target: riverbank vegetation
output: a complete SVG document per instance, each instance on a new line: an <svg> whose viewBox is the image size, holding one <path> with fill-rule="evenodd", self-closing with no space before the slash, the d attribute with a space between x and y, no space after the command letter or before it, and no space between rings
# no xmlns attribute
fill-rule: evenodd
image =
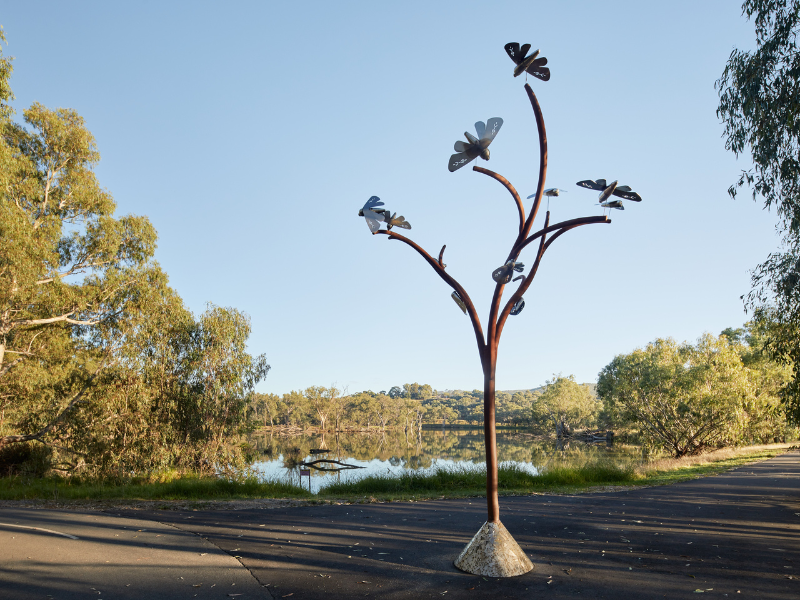
<svg viewBox="0 0 800 600"><path fill-rule="evenodd" d="M582 430L615 430L617 438L639 443L655 451L666 451L677 457L697 454L722 447L795 440L799 429L787 418L783 393L791 379L791 367L773 360L764 349L771 323L761 316L736 329L728 328L718 336L704 334L695 344L679 343L669 338L659 339L633 352L615 357L602 371L596 387L577 383L573 377L555 376L539 389L496 393L497 423L522 427L538 435L549 435L567 439ZM285 434L300 433L311 428L322 431L416 430L424 423L483 425L483 393L477 390L440 392L416 383L393 387L388 393L367 391L345 396L336 388L314 387L284 395L252 394L249 405L250 417L271 429Z"/></svg>
<svg viewBox="0 0 800 600"><path fill-rule="evenodd" d="M440 498L481 497L485 496L485 469L479 465L404 472L399 475L372 476L328 485L314 495L296 483L284 481L261 481L253 475L232 479L189 476L173 472L157 478L143 478L114 483L103 483L90 479L56 477L40 478L9 477L0 479L0 500L31 500L51 502L94 501L117 503L144 501L185 501L198 503L227 500L255 500L269 498L284 498L322 502L361 502L419 500ZM786 451L790 444L775 444L715 451L702 456L639 462L617 461L598 455L576 459L575 454L556 459L538 474L514 465L503 465L499 471L499 491L502 496L547 493L576 493L617 486L663 485L719 473L742 465L776 456Z"/></svg>

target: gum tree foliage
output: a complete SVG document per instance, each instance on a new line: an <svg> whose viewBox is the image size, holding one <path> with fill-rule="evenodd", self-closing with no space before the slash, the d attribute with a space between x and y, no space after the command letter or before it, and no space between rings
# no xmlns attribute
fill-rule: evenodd
<svg viewBox="0 0 800 600"><path fill-rule="evenodd" d="M341 390L333 386L327 388L320 386L311 386L304 391L305 402L311 418L320 429L325 430L330 421L333 421L334 430L338 430L345 413L347 406L347 399L341 395Z"/></svg>
<svg viewBox="0 0 800 600"><path fill-rule="evenodd" d="M676 457L698 454L708 449L744 443L773 441L775 435L783 431L784 418L777 391L785 381L780 372L770 371L775 364L762 363L752 352L756 349L731 340L728 335L714 336L705 333L695 345L677 343L671 339L659 339L629 354L617 356L601 371L597 386L598 394L605 404L605 413L618 425L627 424L638 430L645 444L666 448Z"/></svg>
<svg viewBox="0 0 800 600"><path fill-rule="evenodd" d="M70 412L79 406L89 385L110 359L91 345L91 328L118 320L135 289L151 276L148 262L155 248L156 234L146 217L132 216L113 218L115 206L111 196L100 187L92 170L100 158L93 138L76 112L68 109L50 110L37 103L23 113L27 128L10 120L13 113L6 102L12 97L8 81L11 73L10 59L2 58L0 69L0 130L0 185L0 364L0 445L44 438L57 429ZM26 432L14 431L21 422Z"/></svg>
<svg viewBox="0 0 800 600"><path fill-rule="evenodd" d="M50 454L50 463L55 469L124 476L165 468L213 469L241 463L240 435L245 422L246 398L269 369L264 356L251 357L245 349L250 327L248 316L234 309L211 306L196 320L169 285L166 276L152 259L158 237L148 218L131 215L116 217L113 197L99 185L93 170L100 157L93 137L74 109L50 110L37 103L23 113L24 124L13 123L9 106L11 62L0 54L0 447L27 442L44 445Z"/></svg>
<svg viewBox="0 0 800 600"><path fill-rule="evenodd" d="M766 345L772 357L792 367L794 376L783 392L790 419L800 423L800 278L800 51L796 45L800 25L800 0L746 0L742 6L744 15L755 24L756 50L749 52L734 49L720 79L715 83L721 99L717 112L725 127L726 148L737 154L750 154L754 166L742 172L738 180L728 191L733 198L741 187L749 186L754 200L761 200L767 208L774 207L780 219L778 230L782 239L782 247L757 266L752 275L752 288L745 301L751 310L764 312L773 322Z"/></svg>
<svg viewBox="0 0 800 600"><path fill-rule="evenodd" d="M566 377L554 376L552 380L546 382L546 386L542 393L536 396L532 405L532 420L537 428L556 432L556 434L567 434L576 429L583 429L595 427L601 404L589 386L578 384L575 380L573 375Z"/></svg>

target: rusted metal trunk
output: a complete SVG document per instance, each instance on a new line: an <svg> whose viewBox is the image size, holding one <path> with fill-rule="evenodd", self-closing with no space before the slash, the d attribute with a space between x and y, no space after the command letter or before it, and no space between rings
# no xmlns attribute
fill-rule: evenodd
<svg viewBox="0 0 800 600"><path fill-rule="evenodd" d="M498 472L495 413L495 382L496 360L496 348L488 352L489 356L484 365L484 425L486 458L487 486L486 484L488 520L489 523L499 523Z"/></svg>

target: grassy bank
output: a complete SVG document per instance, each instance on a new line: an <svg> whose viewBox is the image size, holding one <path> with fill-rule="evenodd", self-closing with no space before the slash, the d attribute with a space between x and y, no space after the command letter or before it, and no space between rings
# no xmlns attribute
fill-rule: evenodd
<svg viewBox="0 0 800 600"><path fill-rule="evenodd" d="M576 464L575 460L552 463L538 476L514 466L499 468L498 489L500 495L522 495L536 493L578 493L600 487L664 485L715 474L749 463L777 456L786 451L790 444L778 444L766 446L726 449L694 457L686 457L679 459L664 458L642 463L597 457ZM485 468L440 469L425 473L405 472L397 476L387 475L372 476L351 482L330 484L319 492L319 498L362 501L366 498L381 501L480 496L485 496Z"/></svg>
<svg viewBox="0 0 800 600"><path fill-rule="evenodd" d="M330 484L320 491L319 497L344 497L369 495L377 499L391 500L417 498L479 496L485 494L486 482L485 468L473 467L441 468L426 473L406 472L399 475L374 475L352 482ZM558 466L536 475L516 466L500 467L498 477L498 488L501 494L523 494L562 491L569 488L584 488L595 485L609 485L630 483L636 475L632 467L608 462L602 462L570 467Z"/></svg>
<svg viewBox="0 0 800 600"><path fill-rule="evenodd" d="M126 500L203 501L277 498L314 499L318 501L344 501L348 502L417 500L446 497L485 496L485 469L478 467L465 466L421 472L407 471L399 475L376 475L342 483L330 483L315 496L295 484L279 481L259 481L254 478L232 481L222 479L169 475L156 480L107 483L58 478L32 479L18 477L0 478L0 500L44 500L55 501L86 500L105 501ZM605 457L601 454L586 459L553 461L538 476L516 466L500 468L498 486L501 495L516 495L536 493L575 493L599 487L620 486L663 485L714 474L755 461L774 457L786 451L790 444L725 449L695 457L676 459L664 458L643 463Z"/></svg>
<svg viewBox="0 0 800 600"><path fill-rule="evenodd" d="M0 500L41 500L58 501L81 500L187 500L194 501L272 498L310 498L311 494L296 485L280 481L261 482L254 478L237 481L188 475L180 477L168 477L160 481L100 482L61 478L47 478L33 479L20 477L0 478Z"/></svg>

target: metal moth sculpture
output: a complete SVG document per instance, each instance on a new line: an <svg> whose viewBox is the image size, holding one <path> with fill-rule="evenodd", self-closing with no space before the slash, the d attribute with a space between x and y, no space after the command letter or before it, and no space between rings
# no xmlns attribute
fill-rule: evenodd
<svg viewBox="0 0 800 600"><path fill-rule="evenodd" d="M531 571L533 564L501 523L498 489L498 457L496 433L496 376L499 340L509 317L520 314L525 306L524 296L530 288L543 257L557 239L566 239L562 235L583 225L611 223L607 214L583 217L552 223L549 204L540 230L533 231L540 210L549 199L558 197L566 191L558 188L545 189L548 149L541 106L531 86L526 82L523 87L533 111L538 137L539 177L531 208L527 212L517 191L505 177L481 166L473 166L471 170L497 181L511 194L519 221L503 264L491 273L496 286L489 310L489 320L482 323L472 297L451 274L443 260L446 246L442 246L437 258L397 229L405 220L385 209L377 197L371 198L359 214L365 218L371 231L406 245L419 255L451 289L451 298L468 317L475 335L484 376L483 401L484 442L486 453L486 486L487 520L469 544L454 562L456 567L467 572L488 577L511 577ZM448 168L451 173L480 157L489 161L489 147L504 122L499 117L475 124L476 135L465 133L466 141L457 141L454 146L455 153L449 159ZM514 63L514 77L526 73L542 81L549 81L550 75L547 60L536 51L530 54L531 44L508 43L503 48ZM601 203L619 202L623 199L642 200L629 187L617 185L616 181L608 186L605 180L592 181L586 180L578 185L601 192ZM537 247L534 262L524 275L525 265L518 260L524 250L530 251ZM510 281L519 282L513 291L507 285ZM492 233L493 227L486 226L486 238ZM511 292L509 297L503 298L504 292Z"/></svg>
<svg viewBox="0 0 800 600"><path fill-rule="evenodd" d="M525 56L532 46L529 44L525 44L520 47L519 43L509 43L504 46L506 52L516 65L514 69L514 77L518 76L524 72L528 73L541 80L546 81L550 80L550 70L546 66L548 60L544 57L538 57L540 51L538 49L528 56Z"/></svg>
<svg viewBox="0 0 800 600"><path fill-rule="evenodd" d="M596 180L584 180L577 182L578 186L593 190L600 191L598 198L598 203L604 208L615 208L624 211L624 207L621 201L610 199L611 195L637 202L642 200L638 193L634 192L629 186L619 186L616 180L607 185L605 178Z"/></svg>
<svg viewBox="0 0 800 600"><path fill-rule="evenodd" d="M496 283L507 284L511 279L514 272L522 272L524 269L524 264L520 262L516 262L513 260L509 260L502 266L494 270L492 274L492 278Z"/></svg>
<svg viewBox="0 0 800 600"><path fill-rule="evenodd" d="M364 217L369 228L372 233L379 231L381 222L386 222L388 231L394 226L410 230L411 226L403 216L397 216L396 213L392 214L387 209L379 208L385 204L376 196L372 196L358 212L358 216Z"/></svg>
<svg viewBox="0 0 800 600"><path fill-rule="evenodd" d="M460 296L457 291L453 291L451 295L452 298L465 315L467 314L467 309L466 305L463 300Z"/></svg>
<svg viewBox="0 0 800 600"><path fill-rule="evenodd" d="M385 209L379 207L385 204L376 196L372 196L358 212L359 216L365 217L366 222L371 232L376 233L380 228L380 222L383 222L385 219L384 215Z"/></svg>
<svg viewBox="0 0 800 600"><path fill-rule="evenodd" d="M403 216L396 217L397 213L393 213L390 217L388 212L388 210L385 214L385 221L387 224L387 229L391 230L393 226L394 226L409 230L411 229L411 225L407 222Z"/></svg>
<svg viewBox="0 0 800 600"><path fill-rule="evenodd" d="M449 172L454 172L470 162L479 156L488 161L490 157L488 147L494 139L499 131L503 123L502 118L497 117L489 119L486 123L479 121L475 123L477 138L468 132L464 134L468 143L459 140L455 142L454 147L456 154L451 155L448 166Z"/></svg>

